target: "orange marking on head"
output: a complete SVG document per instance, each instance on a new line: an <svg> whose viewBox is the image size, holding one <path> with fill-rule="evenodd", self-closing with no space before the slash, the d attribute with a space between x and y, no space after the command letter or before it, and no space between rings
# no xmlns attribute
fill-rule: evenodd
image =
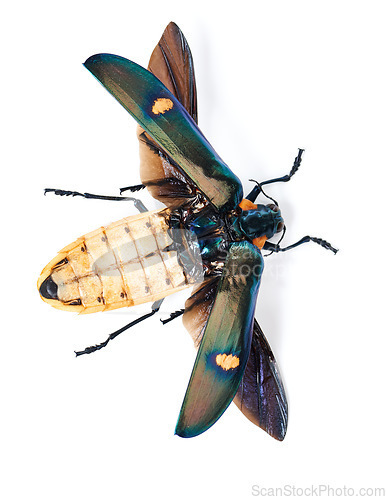
<svg viewBox="0 0 386 500"><path fill-rule="evenodd" d="M248 210L257 209L257 205L252 202L251 201L247 199L243 199L239 204L239 207L243 210Z"/></svg>
<svg viewBox="0 0 386 500"><path fill-rule="evenodd" d="M152 112L157 115L159 114L163 114L167 111L173 108L174 104L170 99L166 98L160 98L156 99L152 107Z"/></svg>
<svg viewBox="0 0 386 500"><path fill-rule="evenodd" d="M267 237L266 236L263 236L256 238L252 240L253 244L256 246L260 249L262 249L267 239Z"/></svg>
<svg viewBox="0 0 386 500"><path fill-rule="evenodd" d="M216 357L216 364L222 368L226 371L230 369L233 369L239 366L239 359L238 357L231 354L228 355L224 354L218 354Z"/></svg>

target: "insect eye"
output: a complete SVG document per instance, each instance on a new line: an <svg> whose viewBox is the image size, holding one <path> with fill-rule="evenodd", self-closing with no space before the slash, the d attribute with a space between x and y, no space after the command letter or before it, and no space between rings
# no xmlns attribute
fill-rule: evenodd
<svg viewBox="0 0 386 500"><path fill-rule="evenodd" d="M267 205L272 211L276 212L279 212L279 207L275 204L269 204Z"/></svg>
<svg viewBox="0 0 386 500"><path fill-rule="evenodd" d="M277 227L277 232L279 232L283 231L284 226L284 222L279 222L279 223Z"/></svg>

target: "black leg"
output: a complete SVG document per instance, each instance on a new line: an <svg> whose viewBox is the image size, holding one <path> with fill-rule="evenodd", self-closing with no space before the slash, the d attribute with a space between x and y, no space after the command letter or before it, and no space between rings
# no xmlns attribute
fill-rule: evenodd
<svg viewBox="0 0 386 500"><path fill-rule="evenodd" d="M148 211L142 202L142 201L135 198L129 197L121 197L113 196L97 195L89 193L81 193L74 191L69 191L58 189L54 189L48 188L44 190L44 194L49 193L47 192L52 192L56 195L63 196L74 196L72 197L79 196L88 199L95 199L113 201L132 201L137 209L142 213Z"/></svg>
<svg viewBox="0 0 386 500"><path fill-rule="evenodd" d="M160 321L161 321L163 325L171 321L180 316L184 313L185 309L181 309L179 310L174 312L170 314L170 316L168 319L164 320L161 319Z"/></svg>
<svg viewBox="0 0 386 500"><path fill-rule="evenodd" d="M144 189L146 186L144 184L141 184L137 185L120 188L120 194L121 194L126 191L128 191L135 192Z"/></svg>
<svg viewBox="0 0 386 500"><path fill-rule="evenodd" d="M302 159L302 155L305 150L299 148L298 155L295 157L293 165L290 173L282 177L269 180L258 183L246 197L250 201L254 202L262 190L261 187L264 185L270 184L278 182L288 182L297 171L299 169Z"/></svg>
<svg viewBox="0 0 386 500"><path fill-rule="evenodd" d="M302 244L309 242L313 242L321 246L326 249L331 251L335 254L339 251L336 249L329 243L325 240L318 238L309 236L305 236L297 242L293 244L283 248L278 244L274 244L270 242L266 242L263 247L265 250L269 250L276 253L279 252L283 252L294 248Z"/></svg>
<svg viewBox="0 0 386 500"><path fill-rule="evenodd" d="M135 320L126 325L125 326L109 335L107 339L103 342L99 344L85 348L83 351L75 351L76 357L84 354L89 354L94 352L103 348L107 345L109 341L117 337L118 335L155 314L155 313L159 311L161 305L164 299L161 299L153 303L151 312L146 314Z"/></svg>

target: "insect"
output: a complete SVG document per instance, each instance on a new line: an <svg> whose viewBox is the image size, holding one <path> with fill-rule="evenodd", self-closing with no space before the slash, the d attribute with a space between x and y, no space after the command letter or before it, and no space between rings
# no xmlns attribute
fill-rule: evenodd
<svg viewBox="0 0 386 500"><path fill-rule="evenodd" d="M141 185L121 189L121 193L147 188L152 196L164 204L166 208L148 212L140 200L129 197L101 196L57 189L46 189L57 194L114 200L133 200L140 213L82 236L66 247L44 268L38 282L39 291L44 301L59 309L87 313L132 306L146 302L153 302L151 311L110 335L105 342L80 351L77 355L93 352L100 349L122 332L156 313L167 295L194 285L192 294L182 310L173 313L165 323L183 314L183 322L193 339L198 351L176 427L176 434L183 437L197 436L214 424L233 400L246 417L278 440L284 439L287 427L288 406L281 378L271 349L253 314L264 265L261 251L282 252L311 240L336 254L336 249L323 239L306 236L290 246L284 247L269 241L276 233L285 232L284 222L277 202L271 198L268 205L254 203L266 184L289 181L300 166L303 150L299 150L289 175L257 183L244 199L240 181L213 149L197 126L197 103L195 77L192 56L185 37L174 23L169 23L150 59L148 70L124 58L108 54L99 54L91 57L83 64L138 122Z"/></svg>

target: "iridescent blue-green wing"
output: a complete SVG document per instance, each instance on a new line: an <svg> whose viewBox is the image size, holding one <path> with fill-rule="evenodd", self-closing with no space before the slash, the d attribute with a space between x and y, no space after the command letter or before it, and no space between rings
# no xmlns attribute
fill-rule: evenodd
<svg viewBox="0 0 386 500"><path fill-rule="evenodd" d="M231 244L217 288L215 297L203 335L176 427L176 434L182 437L191 437L201 434L218 420L235 396L243 376L249 355L255 305L263 267L263 261L259 248L245 241Z"/></svg>
<svg viewBox="0 0 386 500"><path fill-rule="evenodd" d="M125 108L136 120L141 127L151 136L172 159L181 170L197 187L214 207L219 210L227 210L234 209L240 202L242 198L242 187L239 180L217 154L198 128L194 121L175 96L150 72L138 65L128 60L118 56L107 54L99 54L91 57L83 64Z"/></svg>
<svg viewBox="0 0 386 500"><path fill-rule="evenodd" d="M274 438L280 441L284 439L286 433L288 420L288 405L283 384L281 378L273 353L256 319L254 322L250 355L248 361L243 377L236 395L233 401L249 420L263 429Z"/></svg>
<svg viewBox="0 0 386 500"><path fill-rule="evenodd" d="M167 88L179 101L197 124L197 98L193 58L188 44L183 34L176 24L171 21L166 28L159 42L152 53L149 63L148 68ZM170 208L175 208L195 199L197 190L195 186L168 155L149 135L142 127L138 126L137 135L139 142L141 183L145 185L152 196Z"/></svg>
<svg viewBox="0 0 386 500"><path fill-rule="evenodd" d="M261 428L277 440L283 440L286 433L288 417L288 406L284 388L273 353L258 323L254 320L251 333L252 339L250 353L243 377L233 401L248 419ZM213 306L220 277L211 277L195 287L192 294L186 301L183 319L184 325L192 337L195 345L198 349L201 342L209 316Z"/></svg>

